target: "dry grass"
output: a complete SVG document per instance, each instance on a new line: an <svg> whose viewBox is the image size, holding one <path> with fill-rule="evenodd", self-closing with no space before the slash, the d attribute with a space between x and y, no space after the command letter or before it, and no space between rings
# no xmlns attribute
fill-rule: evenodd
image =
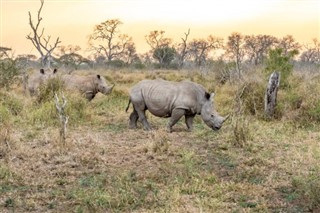
<svg viewBox="0 0 320 213"><path fill-rule="evenodd" d="M99 71L111 81L116 83L113 93L108 96L99 95L80 109L69 109L74 118L70 120L67 136L66 144L59 144L59 129L54 112L50 111L54 100L35 105L35 100L23 96L22 91L16 90L9 92L15 96L8 105L1 102L0 109L1 115L11 115L0 123L11 131L7 132L1 127L0 136L0 212L296 212L319 211L319 188L320 132L317 123L302 129L288 113L280 119L267 122L258 116L247 113L236 114L236 97L239 85L215 85L213 75L205 79L198 74L192 75L188 72L166 71L142 72L122 70L118 72ZM172 80L190 78L216 91L216 108L222 114L234 112L233 116L219 132L213 132L206 127L198 116L195 120L194 132L187 132L183 121L179 123L170 134L165 131L166 120L147 115L154 130L150 132L143 131L141 127L135 131L127 128L129 113L125 112L129 88L140 79L161 77ZM81 102L81 98L67 95L71 105ZM9 114L3 109L19 109L16 114L9 110ZM236 134L246 138L236 141ZM4 144L4 134L11 147ZM23 109L19 108L17 103L22 101ZM305 82L301 82L301 88L305 88ZM76 116L81 112L83 116Z"/></svg>

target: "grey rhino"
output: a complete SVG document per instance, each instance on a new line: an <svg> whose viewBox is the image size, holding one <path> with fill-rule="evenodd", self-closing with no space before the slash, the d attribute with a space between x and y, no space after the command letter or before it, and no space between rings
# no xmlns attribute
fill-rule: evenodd
<svg viewBox="0 0 320 213"><path fill-rule="evenodd" d="M68 74L69 75L62 75L61 78L63 82L66 89L74 90L78 90L80 93L84 94L87 100L90 101L95 97L98 92L100 92L105 95L109 94L111 93L114 86L114 85L109 86L106 82L104 77L100 75L96 74L84 76L73 74L72 75Z"/></svg>
<svg viewBox="0 0 320 213"><path fill-rule="evenodd" d="M202 85L186 80L179 82L173 82L160 79L154 80L143 80L131 88L129 102L126 111L127 111L131 102L134 109L130 115L129 128L136 128L138 118L142 123L145 130L152 130L146 118L145 113L146 110L158 117L171 117L167 126L167 131L172 132L172 128L182 116L185 116L185 122L189 131L192 131L193 127L193 120L196 114L200 115L205 123L214 130L219 130L224 122L229 116L225 117L220 116L213 108L213 101L214 93L211 94L207 93L205 89Z"/></svg>
<svg viewBox="0 0 320 213"><path fill-rule="evenodd" d="M41 84L45 83L48 79L54 77L57 72L57 69L55 69L51 72L52 71L45 71L44 69L40 69L39 72L35 72L29 76L28 77L27 84L27 88L29 92L30 95L33 96L38 94L38 90Z"/></svg>

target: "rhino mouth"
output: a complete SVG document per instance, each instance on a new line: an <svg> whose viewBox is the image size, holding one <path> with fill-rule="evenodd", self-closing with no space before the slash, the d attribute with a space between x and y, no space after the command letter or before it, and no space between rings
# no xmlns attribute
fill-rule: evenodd
<svg viewBox="0 0 320 213"><path fill-rule="evenodd" d="M220 129L222 127L214 126L211 128L216 131Z"/></svg>

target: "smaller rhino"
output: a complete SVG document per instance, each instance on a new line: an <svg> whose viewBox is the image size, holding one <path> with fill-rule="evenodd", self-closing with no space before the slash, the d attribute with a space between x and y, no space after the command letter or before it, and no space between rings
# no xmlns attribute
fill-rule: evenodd
<svg viewBox="0 0 320 213"><path fill-rule="evenodd" d="M38 94L38 91L39 87L49 79L55 76L56 72L57 74L57 69L54 69L53 72L49 72L44 70L45 69L40 69L40 71L39 72L35 72L28 77L27 84L27 88L31 96L34 96Z"/></svg>
<svg viewBox="0 0 320 213"><path fill-rule="evenodd" d="M113 88L115 85L108 85L104 77L98 74L89 75L87 76L83 76L74 74L70 75L71 74L67 75L62 75L61 78L63 82L66 89L73 90L78 90L81 94L85 95L85 98L89 101L91 101L96 95L99 92L105 95L107 95L111 93Z"/></svg>

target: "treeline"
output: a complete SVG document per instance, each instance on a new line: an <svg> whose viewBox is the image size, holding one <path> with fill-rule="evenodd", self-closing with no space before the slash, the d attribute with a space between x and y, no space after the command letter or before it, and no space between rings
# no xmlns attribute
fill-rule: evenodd
<svg viewBox="0 0 320 213"><path fill-rule="evenodd" d="M57 66L64 66L75 69L85 65L91 67L127 67L129 66L140 69L153 67L154 68L162 68L179 69L189 67L200 67L205 65L212 60L221 60L235 63L235 67L240 73L243 63L256 65L263 64L271 49L282 49L283 55L294 54L296 60L314 64L320 64L320 41L316 38L312 39L312 43L307 45L303 45L296 41L294 37L290 35L280 38L275 37L271 35L244 35L235 31L225 39L208 34L207 38L198 38L190 39L190 29L184 33L179 42L175 42L173 39L166 36L165 31L159 30L151 31L145 38L146 42L150 47L149 51L141 54L136 51L136 46L133 40L129 35L121 33L119 29L122 22L118 19L111 19L96 25L88 40L89 46L87 51L90 52L90 57L85 57L80 54L81 49L79 46L67 45L57 45L55 49L51 50L50 54L39 59L34 55L20 55L16 57L21 63L38 61L45 65L49 61ZM0 47L0 54L1 58L9 55L8 53L11 49L4 47ZM41 56L45 55L42 52Z"/></svg>

